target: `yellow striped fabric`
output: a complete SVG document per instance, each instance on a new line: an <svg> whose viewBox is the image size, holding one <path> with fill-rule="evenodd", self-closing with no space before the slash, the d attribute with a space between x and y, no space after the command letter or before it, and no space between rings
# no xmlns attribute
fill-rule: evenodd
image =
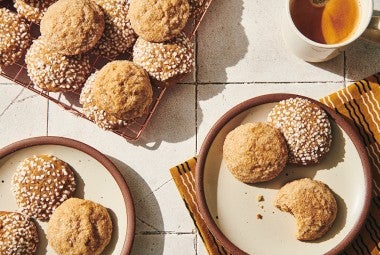
<svg viewBox="0 0 380 255"><path fill-rule="evenodd" d="M357 82L337 92L323 98L320 101L332 108L336 111L352 120L366 146L367 151L372 165L373 183L373 197L369 215L361 231L357 237L343 253L348 255L355 254L363 254L380 255L380 73L377 74Z"/></svg>
<svg viewBox="0 0 380 255"><path fill-rule="evenodd" d="M170 169L172 175L175 183L183 199L187 209L189 210L190 215L193 220L196 227L210 255L211 254L219 254L226 255L228 254L224 247L218 244L218 243L209 230L204 222L200 213L196 202L195 187L195 169L196 159L195 157L177 166Z"/></svg>
<svg viewBox="0 0 380 255"><path fill-rule="evenodd" d="M380 73L377 74L352 84L346 88L338 91L319 100L351 120L357 129L366 147L372 165L373 181L373 196L370 211L365 223L359 234L356 238L346 249L342 254L347 255L380 255ZM196 158L194 157L183 163L170 169L173 179L196 226L209 254L229 254L217 241L212 235L206 225L201 216L196 202L195 191L195 172Z"/></svg>

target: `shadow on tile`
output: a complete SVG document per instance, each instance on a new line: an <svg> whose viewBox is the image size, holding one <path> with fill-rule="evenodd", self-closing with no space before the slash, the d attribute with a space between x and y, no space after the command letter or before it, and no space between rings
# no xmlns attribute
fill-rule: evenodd
<svg viewBox="0 0 380 255"><path fill-rule="evenodd" d="M195 102L196 84L177 84L177 85L167 90L157 109L144 132L139 140L133 143L137 146L141 146L151 150L157 149L163 141L171 143L176 143L184 141L195 136Z"/></svg>
<svg viewBox="0 0 380 255"><path fill-rule="evenodd" d="M138 173L123 162L108 155L107 156L117 167L125 179L127 183L133 198L135 210L136 225L135 232L135 239L131 254L163 254L165 240L162 234L164 226L162 215L158 202L149 186L145 181ZM155 236L154 242L150 243L152 234ZM146 200L149 195L149 201Z"/></svg>
<svg viewBox="0 0 380 255"><path fill-rule="evenodd" d="M241 24L244 7L244 1L240 0L231 1L229 0L219 0L212 3L206 15L198 32L197 64L198 72L197 82L214 82L212 81L224 82L228 80L226 68L236 65L245 56L248 51L248 38L245 32L243 25Z"/></svg>
<svg viewBox="0 0 380 255"><path fill-rule="evenodd" d="M348 81L347 83L351 83L350 81L355 81L360 80L367 77L380 71L380 49L379 45L374 43L368 42L364 40L359 40L353 44L350 48L346 50L346 78Z"/></svg>
<svg viewBox="0 0 380 255"><path fill-rule="evenodd" d="M341 77L341 81L343 82L344 70L345 69L344 64L344 57L343 52L336 57L330 60L325 62L321 62L315 63L309 62L308 64L312 65L316 67L324 70L338 75Z"/></svg>

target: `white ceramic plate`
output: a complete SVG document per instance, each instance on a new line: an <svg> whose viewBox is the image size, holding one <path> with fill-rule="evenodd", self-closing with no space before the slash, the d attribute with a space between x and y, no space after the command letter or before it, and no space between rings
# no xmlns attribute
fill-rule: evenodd
<svg viewBox="0 0 380 255"><path fill-rule="evenodd" d="M10 191L12 175L20 162L24 159L31 156L41 154L51 154L56 156L66 162L74 169L76 176L77 189L74 196L99 203L106 207L110 213L113 222L114 228L111 241L102 254L106 255L117 254L129 254L133 242L135 225L133 203L127 186L121 174L109 159L99 152L91 147L80 142L65 138L57 137L38 137L27 139L10 145L0 150L0 211L17 211L18 209L13 193ZM40 244L38 248L37 255L48 254L56 254L48 244L45 235L48 224L37 220L39 231Z"/></svg>
<svg viewBox="0 0 380 255"><path fill-rule="evenodd" d="M238 105L224 115L212 128L202 146L197 164L197 197L201 212L210 230L226 249L235 254L247 253L260 255L265 254L271 255L276 254L308 255L335 254L343 249L354 237L359 230L368 212L371 187L369 162L361 141L356 133L348 122L329 108L312 100L327 111L330 117L333 133L333 140L331 150L319 165L306 167L287 166L283 172L274 180L253 185L244 184L233 177L224 164L222 157L222 146L227 133L239 125L249 122L265 121L269 112L278 101L297 96L286 94L273 94L251 99ZM323 181L332 189L336 196L339 211L331 230L322 238L313 242L300 242L295 237L296 227L294 218L291 214L282 212L273 206L273 199L278 190L287 182L305 177ZM260 194L264 196L264 202L258 202L257 198ZM263 219L257 219L258 214L262 215Z"/></svg>

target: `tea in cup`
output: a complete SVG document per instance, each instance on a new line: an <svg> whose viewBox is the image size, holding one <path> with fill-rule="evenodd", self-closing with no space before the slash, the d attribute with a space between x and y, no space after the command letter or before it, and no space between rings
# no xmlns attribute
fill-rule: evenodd
<svg viewBox="0 0 380 255"><path fill-rule="evenodd" d="M299 57L310 62L319 62L326 61L336 56L357 39L361 37L365 37L372 41L380 43L380 33L379 29L380 17L376 16L372 16L373 10L373 0L326 0L323 5L316 4L311 0L286 0L286 11L283 24L283 37L289 49Z"/></svg>

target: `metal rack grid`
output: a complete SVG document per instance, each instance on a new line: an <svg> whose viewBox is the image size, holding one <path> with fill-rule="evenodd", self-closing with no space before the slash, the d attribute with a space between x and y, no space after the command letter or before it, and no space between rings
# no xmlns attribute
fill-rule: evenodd
<svg viewBox="0 0 380 255"><path fill-rule="evenodd" d="M68 92L63 93L45 92L33 84L28 75L26 66L23 55L22 59L10 66L4 67L0 70L0 75L1 75L18 84L46 98L59 106L65 110L70 112L75 115L90 121L82 112L79 101L80 91ZM179 76L178 78L167 82L159 82L152 79L153 95L153 101L147 114L135 120L124 127L111 131L129 140L138 140L147 126L166 90L170 86L178 82L180 78ZM184 31L191 40L194 36L212 0L194 0L202 3L197 14L190 19ZM100 56L92 55L90 57L93 71L101 68L111 60ZM33 38L36 39L40 34L38 24L31 23L30 32ZM14 10L12 4L11 0L1 2L0 7L5 7ZM131 60L131 53L127 53L115 58L120 59Z"/></svg>

